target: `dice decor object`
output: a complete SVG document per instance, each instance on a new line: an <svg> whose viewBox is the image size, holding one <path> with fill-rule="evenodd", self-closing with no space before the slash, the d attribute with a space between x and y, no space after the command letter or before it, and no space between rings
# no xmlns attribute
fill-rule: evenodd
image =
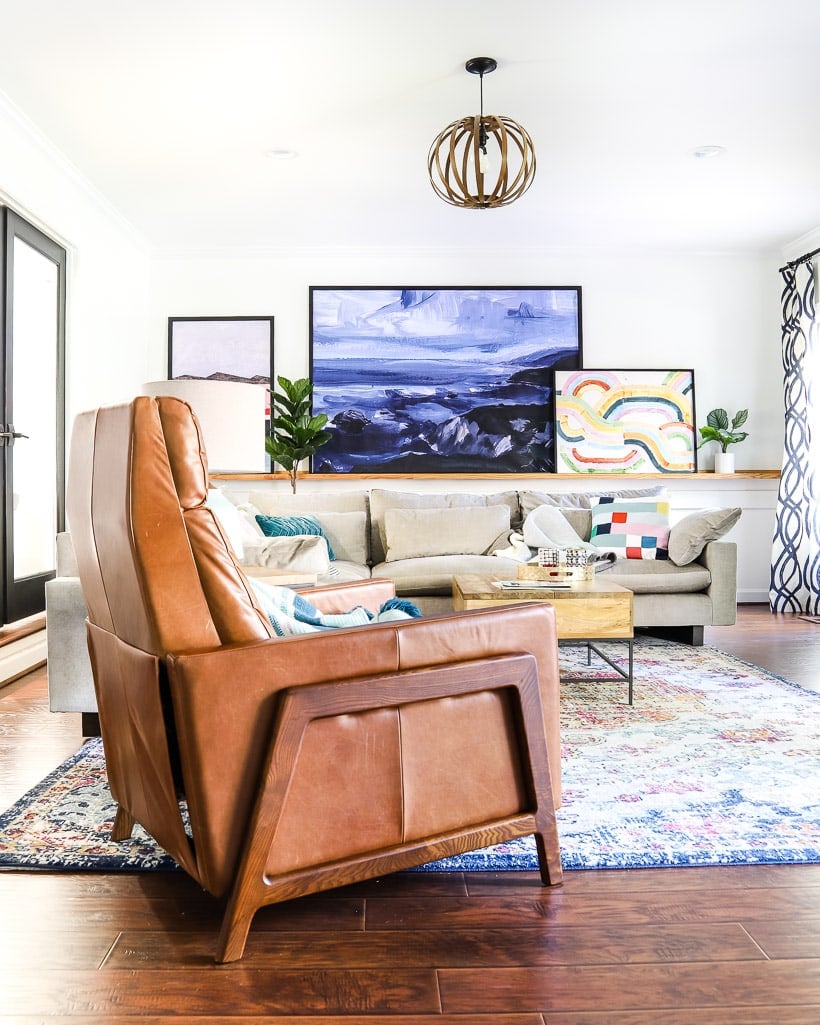
<svg viewBox="0 0 820 1025"><path fill-rule="evenodd" d="M591 580L594 576L594 566L588 562L588 554L584 548L570 548L562 549L550 547L538 548L537 562L519 564L517 570L518 579L543 580L561 582L577 580Z"/></svg>

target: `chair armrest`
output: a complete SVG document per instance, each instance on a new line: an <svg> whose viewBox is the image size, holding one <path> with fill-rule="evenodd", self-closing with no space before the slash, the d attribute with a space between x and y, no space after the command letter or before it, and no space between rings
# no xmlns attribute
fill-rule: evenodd
<svg viewBox="0 0 820 1025"><path fill-rule="evenodd" d="M497 607L223 647L205 652L169 654L167 664L174 719L186 796L194 819L207 825L210 837L241 836L262 774L283 693L314 684L350 685L352 699L363 678L381 678L380 684L401 698L404 680L418 670L435 670L507 656L535 655L554 802L559 806L561 770L558 710L559 686L554 610L545 602ZM343 714L339 729L355 728L353 718L346 728ZM210 848L210 842L203 841L198 849ZM484 718L476 718L480 730Z"/></svg>
<svg viewBox="0 0 820 1025"><path fill-rule="evenodd" d="M382 674L509 654L532 653L536 659L544 720L550 755L553 792L559 802L561 790L558 651L554 609L547 603L524 603L386 623L234 645L204 652L170 654L167 661L178 738L192 769L209 761L208 755L216 746L224 752L220 763L225 785L239 791L243 773L258 773L274 713L277 695L286 688ZM230 690L230 719L226 719L224 695Z"/></svg>

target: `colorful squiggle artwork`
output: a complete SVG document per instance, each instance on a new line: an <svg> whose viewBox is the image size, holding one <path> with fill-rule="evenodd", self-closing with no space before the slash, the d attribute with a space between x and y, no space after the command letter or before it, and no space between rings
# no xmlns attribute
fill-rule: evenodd
<svg viewBox="0 0 820 1025"><path fill-rule="evenodd" d="M556 471L584 473L686 473L696 471L696 450L694 404L694 374L692 370L579 370L555 372L556 429Z"/></svg>

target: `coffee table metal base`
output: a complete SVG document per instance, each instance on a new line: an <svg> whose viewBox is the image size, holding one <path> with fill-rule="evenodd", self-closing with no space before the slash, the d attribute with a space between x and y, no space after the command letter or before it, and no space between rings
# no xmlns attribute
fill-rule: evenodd
<svg viewBox="0 0 820 1025"><path fill-rule="evenodd" d="M622 679L628 682L628 705L633 705L634 659L634 638L616 639L608 638L605 643L626 643L628 650L627 669L617 662L602 651L597 645L602 642L593 640L559 640L559 647L573 647L583 645L587 646L588 665L591 665L591 656L593 652L615 672ZM583 680L593 682L600 681L612 681L612 676L591 676L584 675Z"/></svg>

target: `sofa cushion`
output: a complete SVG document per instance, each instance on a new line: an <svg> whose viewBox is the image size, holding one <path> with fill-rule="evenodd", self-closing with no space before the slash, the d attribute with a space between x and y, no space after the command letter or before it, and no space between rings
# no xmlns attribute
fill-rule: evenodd
<svg viewBox="0 0 820 1025"><path fill-rule="evenodd" d="M493 574L502 578L516 579L518 563L513 560L487 555L445 555L381 563L372 568L372 578L394 580L397 594L401 596L428 595L452 595L452 576L459 574Z"/></svg>
<svg viewBox="0 0 820 1025"><path fill-rule="evenodd" d="M327 540L321 525L315 517L308 515L278 516L271 516L259 514L256 519L266 536L273 537L317 536ZM335 555L329 543L327 544L330 559L334 559Z"/></svg>
<svg viewBox="0 0 820 1025"><path fill-rule="evenodd" d="M521 523L517 491L509 491L486 494L460 493L456 492L445 494L401 492L382 489L373 489L370 494L371 533L370 538L370 556L374 564L383 562L385 558L384 515L388 508L411 509L428 509L482 507L499 505L506 506L510 512L510 525L516 530Z"/></svg>
<svg viewBox="0 0 820 1025"><path fill-rule="evenodd" d="M368 560L367 541L367 514L363 511L336 512L330 511L317 511L315 517L322 528L337 561L345 561L365 566Z"/></svg>
<svg viewBox="0 0 820 1025"><path fill-rule="evenodd" d="M627 559L668 560L669 516L669 502L665 499L641 498L617 498L605 496L593 500L590 540L593 545Z"/></svg>
<svg viewBox="0 0 820 1025"><path fill-rule="evenodd" d="M669 537L669 559L679 566L685 566L697 559L707 544L724 536L738 521L742 512L740 507L714 508L701 510L688 515L672 526Z"/></svg>
<svg viewBox="0 0 820 1025"><path fill-rule="evenodd" d="M678 594L703 592L711 583L711 573L698 562L682 567L675 566L670 560L662 561L617 559L611 569L606 570L600 577L608 582L616 583L629 588L636 594Z"/></svg>
<svg viewBox="0 0 820 1025"><path fill-rule="evenodd" d="M385 510L385 561L390 562L430 556L461 555L481 555L488 551L502 533L510 531L510 511L507 506L492 505L483 507L427 509L410 509L390 508Z"/></svg>

